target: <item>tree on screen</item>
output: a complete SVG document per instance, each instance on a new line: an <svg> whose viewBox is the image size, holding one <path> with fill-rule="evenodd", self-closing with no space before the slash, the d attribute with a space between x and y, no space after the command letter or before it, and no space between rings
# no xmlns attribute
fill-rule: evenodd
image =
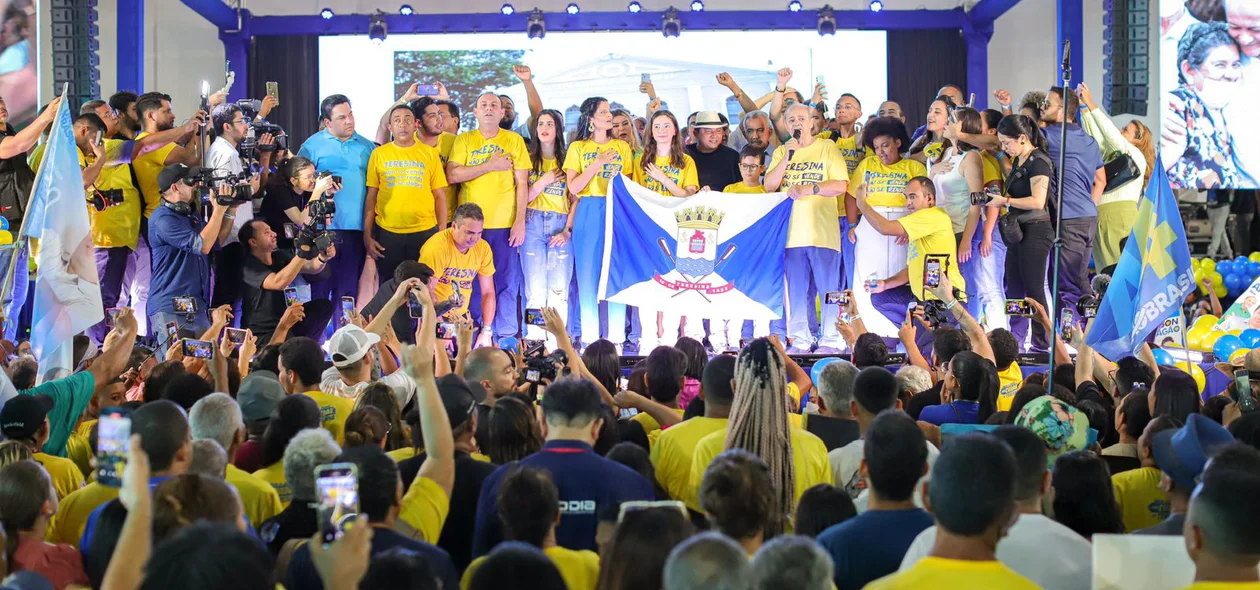
<svg viewBox="0 0 1260 590"><path fill-rule="evenodd" d="M477 96L485 90L511 85L517 82L512 70L513 65L518 64L526 52L522 50L452 50L448 51L397 51L394 55L395 85L394 96L400 96L412 82L427 84L441 82L445 84L452 99L461 109L461 122L464 129L476 128L476 121L471 108Z"/></svg>

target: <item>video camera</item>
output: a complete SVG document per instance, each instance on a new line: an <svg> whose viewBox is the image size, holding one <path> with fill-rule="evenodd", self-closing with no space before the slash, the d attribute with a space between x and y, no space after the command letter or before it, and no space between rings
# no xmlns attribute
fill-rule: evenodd
<svg viewBox="0 0 1260 590"><path fill-rule="evenodd" d="M244 160L255 164L259 153L288 150L287 137L283 128L257 116L262 107L262 101L257 99L241 99L235 102L236 106L241 109L243 117L249 122L249 128L244 139L237 147L239 155ZM265 134L274 135L275 143L260 145L257 140Z"/></svg>
<svg viewBox="0 0 1260 590"><path fill-rule="evenodd" d="M253 196L253 191L250 184L253 174L247 169L237 174L210 168L201 168L199 174L192 177L199 181L198 189L198 195L202 204L209 204L212 198L221 206L229 206L235 203L241 203L251 200ZM228 196L220 196L218 191L220 186L232 186L232 193Z"/></svg>
<svg viewBox="0 0 1260 590"><path fill-rule="evenodd" d="M535 356L525 359L525 366L521 376L522 382L539 383L543 381L553 382L567 370L569 358L563 350L555 350L546 355Z"/></svg>
<svg viewBox="0 0 1260 590"><path fill-rule="evenodd" d="M311 201L307 204L307 211L310 216L310 222L299 229L294 239L295 253L300 257L308 260L327 250L332 243L332 236L328 229L336 210L335 201L331 195L325 195L319 199ZM340 183L340 176L332 176L330 171L324 171L319 174L320 178L331 176L335 182Z"/></svg>
<svg viewBox="0 0 1260 590"><path fill-rule="evenodd" d="M96 189L88 199L88 203L98 212L102 212L106 209L120 205L124 202L124 197L122 189L114 189L104 190Z"/></svg>

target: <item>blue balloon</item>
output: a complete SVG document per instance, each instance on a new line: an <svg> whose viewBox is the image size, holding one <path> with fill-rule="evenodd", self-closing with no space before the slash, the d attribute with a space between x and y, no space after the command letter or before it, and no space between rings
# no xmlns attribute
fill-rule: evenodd
<svg viewBox="0 0 1260 590"><path fill-rule="evenodd" d="M1224 277L1224 283L1227 288L1232 291L1238 289L1246 282L1245 278L1237 273L1230 273Z"/></svg>
<svg viewBox="0 0 1260 590"><path fill-rule="evenodd" d="M1176 359L1167 351L1161 348L1152 348L1152 354L1155 360L1158 365L1176 365Z"/></svg>
<svg viewBox="0 0 1260 590"><path fill-rule="evenodd" d="M1227 276L1233 273L1235 268L1233 261L1227 260L1223 260L1218 262L1215 268L1217 272L1220 272L1223 276Z"/></svg>
<svg viewBox="0 0 1260 590"><path fill-rule="evenodd" d="M1227 334L1219 337L1214 346L1213 350L1213 354L1216 359L1221 362L1228 362L1231 354L1235 351L1243 347L1243 342L1239 337L1231 334Z"/></svg>
<svg viewBox="0 0 1260 590"><path fill-rule="evenodd" d="M509 336L510 337L501 338L498 343L500 349L511 352L516 350L519 344L519 340L517 338Z"/></svg>
<svg viewBox="0 0 1260 590"><path fill-rule="evenodd" d="M827 357L815 361L810 370L811 381L812 380L814 384L821 383L821 374L823 369L828 365L835 362L843 360L843 359L836 357Z"/></svg>
<svg viewBox="0 0 1260 590"><path fill-rule="evenodd" d="M1250 349L1260 347L1260 329L1248 328L1250 329L1243 330L1239 336L1245 348Z"/></svg>
<svg viewBox="0 0 1260 590"><path fill-rule="evenodd" d="M0 217L0 230L9 230L9 223L7 219L7 218Z"/></svg>
<svg viewBox="0 0 1260 590"><path fill-rule="evenodd" d="M1235 265L1245 265L1251 261L1245 256L1239 255L1234 260Z"/></svg>
<svg viewBox="0 0 1260 590"><path fill-rule="evenodd" d="M1255 277L1260 276L1260 262L1249 262L1247 266L1249 276L1250 276L1254 279Z"/></svg>

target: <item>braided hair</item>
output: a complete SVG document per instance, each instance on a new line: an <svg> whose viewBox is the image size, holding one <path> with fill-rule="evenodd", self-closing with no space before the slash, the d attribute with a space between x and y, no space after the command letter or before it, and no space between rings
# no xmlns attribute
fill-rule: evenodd
<svg viewBox="0 0 1260 590"><path fill-rule="evenodd" d="M788 417L785 359L766 338L757 338L739 354L734 375L735 395L731 410L724 449L744 449L760 457L767 465L777 489L777 503L783 515L791 514L795 496L795 475Z"/></svg>

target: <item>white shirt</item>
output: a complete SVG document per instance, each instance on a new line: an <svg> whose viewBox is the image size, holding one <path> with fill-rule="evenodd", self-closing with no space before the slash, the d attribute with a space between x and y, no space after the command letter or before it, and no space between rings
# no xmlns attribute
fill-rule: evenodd
<svg viewBox="0 0 1260 590"><path fill-rule="evenodd" d="M1067 527L1041 514L1021 514L1006 536L997 545L997 559L1003 564L1046 590L1077 590L1091 587L1092 549L1091 543ZM936 541L936 527L932 526L920 533L905 554L899 570L904 572L930 553Z"/></svg>
<svg viewBox="0 0 1260 590"><path fill-rule="evenodd" d="M843 488L853 500L858 512L865 512L867 505L869 492L860 472L860 465L864 457L864 439L858 439L845 446L829 452L828 459L832 467L835 486ZM913 498L917 507L923 508L924 504L922 498L924 487L936 459L940 454L936 447L926 441L928 472L921 478Z"/></svg>
<svg viewBox="0 0 1260 590"><path fill-rule="evenodd" d="M320 388L323 392L357 402L365 389L371 385L372 381L362 382L352 385L348 385L341 379L340 374L335 367L330 367L322 373ZM392 389L400 409L405 408L415 394L416 386L413 380L400 369L389 375L381 377L375 381L385 384Z"/></svg>
<svg viewBox="0 0 1260 590"><path fill-rule="evenodd" d="M207 153L207 162L210 167L221 173L226 172L239 175L244 169L237 148L221 136L214 140ZM252 201L246 201L237 207L230 234L224 244L238 243L238 234L242 227L253 218L253 206Z"/></svg>

